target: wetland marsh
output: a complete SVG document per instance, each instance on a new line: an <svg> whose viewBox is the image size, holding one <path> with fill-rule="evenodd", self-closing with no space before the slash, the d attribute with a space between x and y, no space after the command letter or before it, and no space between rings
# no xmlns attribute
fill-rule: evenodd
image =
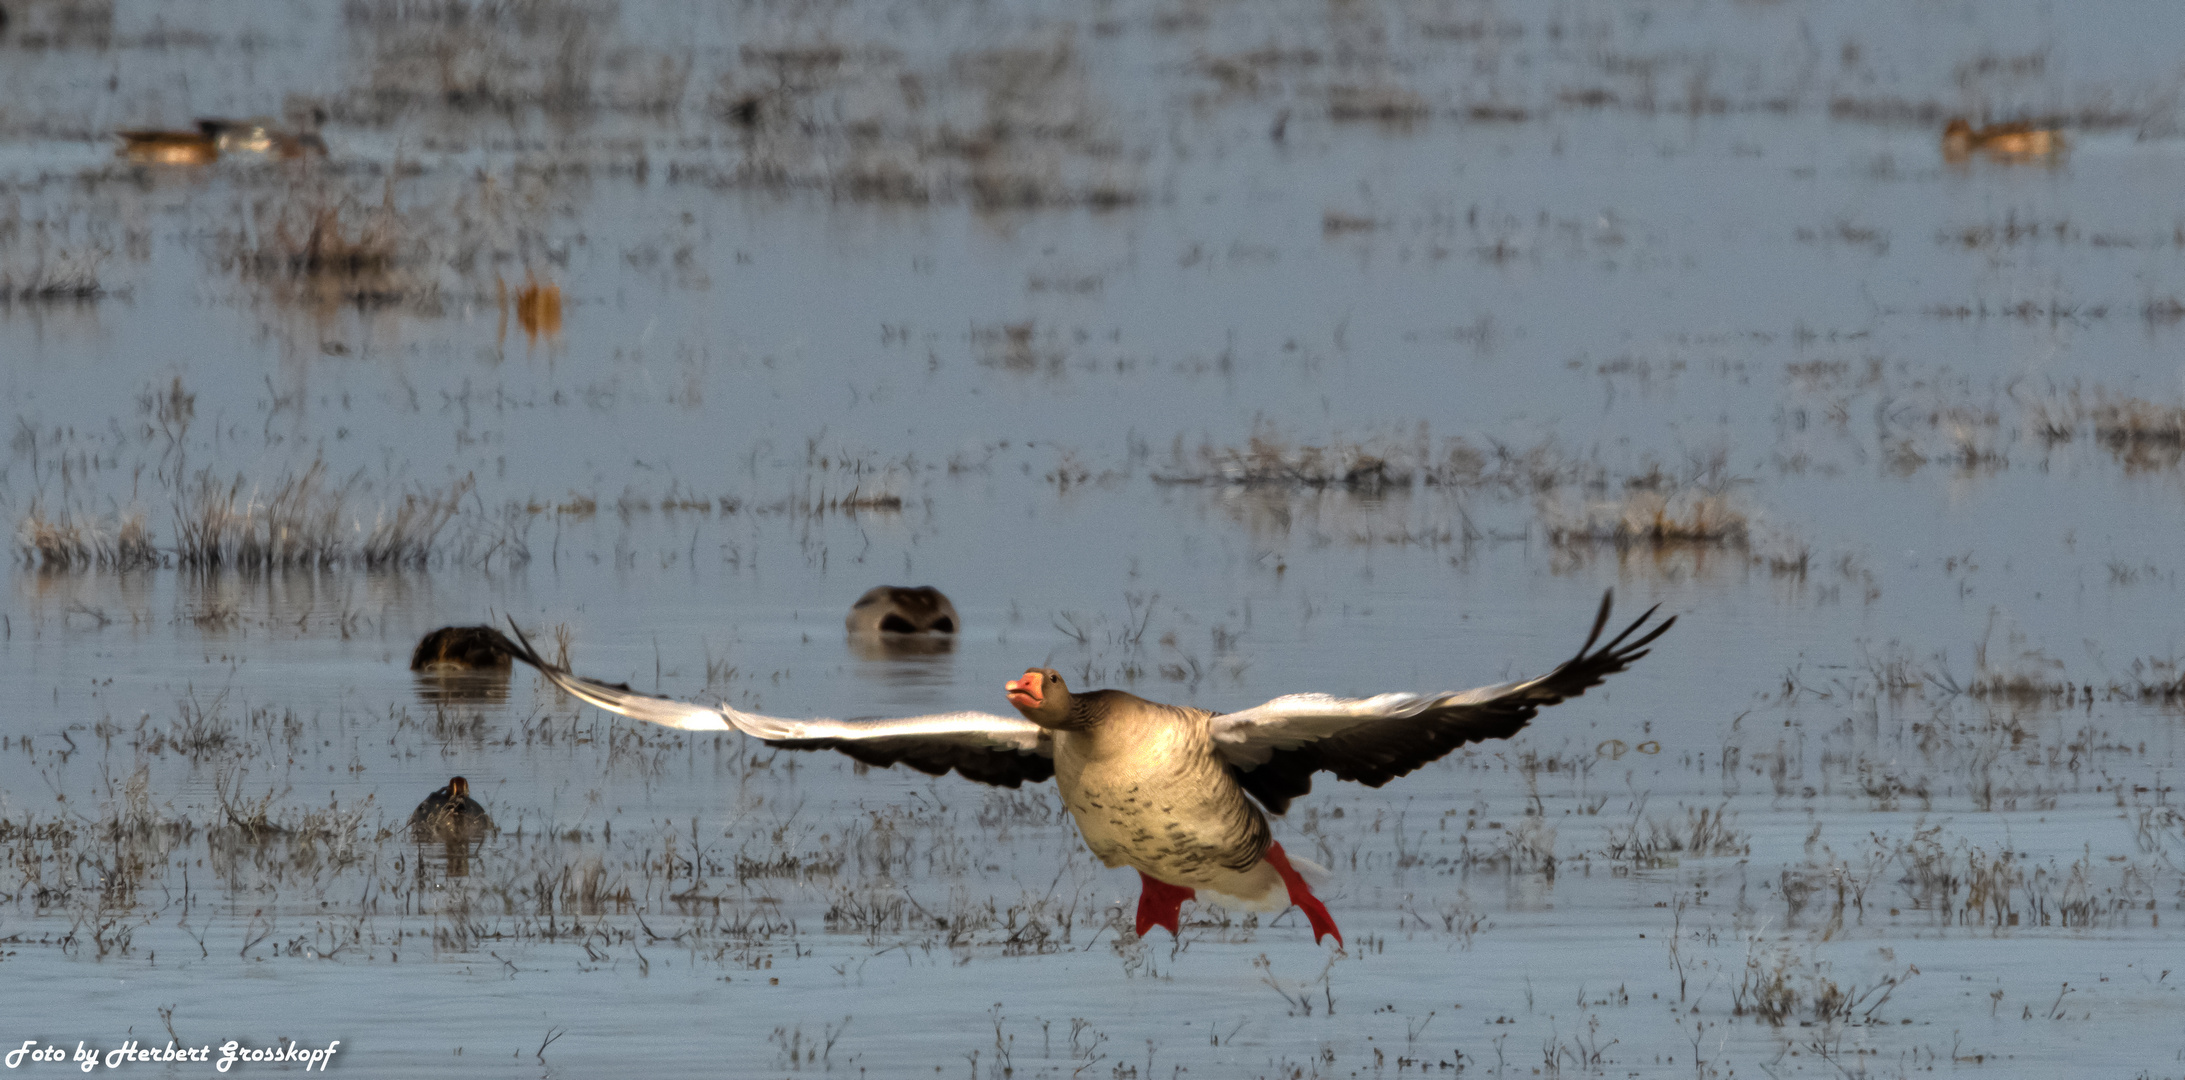
<svg viewBox="0 0 2185 1080"><path fill-rule="evenodd" d="M2185 222L2177 12L1997 4L1026 3L357 0L335 5L10 3L0 46L0 367L11 421L0 498L16 543L0 614L0 1044L342 1046L327 1066L376 1076L657 1074L1036 1077L2184 1075L2185 639L2177 616L2185 500ZM1275 824L1277 840L1336 872L1322 892L1349 943L1314 945L1303 919L1188 905L1179 937L1132 935L1135 876L1097 864L1047 784L1008 790L619 720L559 695L528 671L421 678L407 660L426 631L509 618L586 676L793 717L1002 710L1002 682L1034 664L1159 700L1236 710L1284 693L1461 689L1545 671L1577 647L1602 591L1679 618L1649 658L1504 743L1477 744L1378 790L1323 778ZM850 603L876 585L938 585L962 620L951 647L887 651L845 638ZM197 163L131 160L112 133L254 116L324 155L223 144ZM471 843L418 837L411 808L459 775L499 828ZM1944 151L1953 116L2055 133L2041 150Z"/></svg>

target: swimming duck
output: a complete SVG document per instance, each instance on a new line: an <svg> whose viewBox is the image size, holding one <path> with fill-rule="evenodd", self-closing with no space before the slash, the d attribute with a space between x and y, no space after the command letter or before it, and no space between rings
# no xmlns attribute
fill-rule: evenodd
<svg viewBox="0 0 2185 1080"><path fill-rule="evenodd" d="M223 154L251 154L292 161L308 156L324 156L328 149L317 132L287 132L277 129L270 119L233 120L218 118L198 118L194 130L133 129L115 132L123 143L120 153L132 161L150 164L196 165L214 162Z"/></svg>
<svg viewBox="0 0 2185 1080"><path fill-rule="evenodd" d="M517 647L494 627L486 625L441 627L425 635L415 648L410 664L411 671L432 674L451 674L464 672L508 670Z"/></svg>
<svg viewBox="0 0 2185 1080"><path fill-rule="evenodd" d="M1135 920L1140 937L1157 925L1177 933L1180 903L1206 891L1247 907L1297 906L1307 915L1316 940L1342 934L1306 879L1312 864L1287 855L1272 836L1266 813L1283 814L1293 799L1308 793L1316 771L1377 788L1468 743L1514 736L1542 708L1576 696L1647 654L1647 646L1674 624L1674 616L1639 634L1656 609L1650 609L1604 646L1594 647L1609 619L1612 597L1605 594L1591 632L1576 655L1544 676L1461 692L1387 693L1355 700L1314 693L1287 695L1233 714L1161 704L1116 689L1073 692L1052 668L1032 668L1003 688L1018 717L966 712L893 719L783 719L631 692L583 678L544 662L517 628L517 658L537 668L566 693L618 714L685 730L739 731L777 748L838 750L867 765L905 764L934 776L953 770L972 780L1012 788L1053 778L1087 845L1107 866L1136 868L1143 886Z"/></svg>
<svg viewBox="0 0 2185 1080"><path fill-rule="evenodd" d="M132 162L165 165L201 165L216 161L220 155L216 138L201 131L133 129L118 131L114 135L123 141L118 153Z"/></svg>
<svg viewBox="0 0 2185 1080"><path fill-rule="evenodd" d="M880 586L867 591L853 605L845 620L847 631L856 634L876 633L897 634L955 634L960 626L960 620L950 600L936 588L929 586L916 587Z"/></svg>
<svg viewBox="0 0 2185 1080"><path fill-rule="evenodd" d="M1951 163L1964 163L1976 152L1982 152L1997 160L2012 161L2029 161L2050 157L2064 149L2064 141L2060 133L2052 129L2039 128L2025 122L1995 124L1976 129L1963 116L1949 120L1942 137L1943 157Z"/></svg>
<svg viewBox="0 0 2185 1080"><path fill-rule="evenodd" d="M420 840L459 841L473 839L496 828L495 824L481 805L469 796L468 780L457 775L444 787L435 791L418 805L408 823L414 838Z"/></svg>

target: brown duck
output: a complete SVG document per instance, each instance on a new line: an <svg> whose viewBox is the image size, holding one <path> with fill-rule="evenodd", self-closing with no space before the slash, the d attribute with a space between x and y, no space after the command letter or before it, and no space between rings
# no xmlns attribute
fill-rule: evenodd
<svg viewBox="0 0 2185 1080"><path fill-rule="evenodd" d="M476 671L505 671L511 667L511 659L518 647L494 627L486 625L440 627L425 635L414 649L409 670L429 674L453 674Z"/></svg>
<svg viewBox="0 0 2185 1080"><path fill-rule="evenodd" d="M853 605L845 620L846 629L852 633L955 634L960 626L960 620L950 600L937 589L930 586L915 587L879 586L867 591Z"/></svg>
<svg viewBox="0 0 2185 1080"><path fill-rule="evenodd" d="M135 129L118 131L114 134L123 142L118 153L130 161L145 164L170 165L197 165L208 164L218 159L220 150L217 138L201 130L172 130Z"/></svg>
<svg viewBox="0 0 2185 1080"><path fill-rule="evenodd" d="M483 807L469 795L469 786L466 777L456 776L444 787L435 791L418 805L408 823L414 838L421 840L468 840L495 829L494 823Z"/></svg>
<svg viewBox="0 0 2185 1080"><path fill-rule="evenodd" d="M129 129L114 133L122 142L119 154L136 163L170 165L201 165L217 161L223 153L256 155L284 160L326 156L327 147L317 132L284 133L266 119L236 120L205 117L196 121L195 129Z"/></svg>
<svg viewBox="0 0 2185 1080"><path fill-rule="evenodd" d="M975 781L1009 787L1053 778L1089 847L1107 866L1132 866L1143 878L1136 925L1141 936L1157 925L1177 932L1179 905L1203 890L1256 907L1293 903L1305 912L1318 939L1341 932L1271 832L1265 813L1283 814L1292 800L1309 792L1316 771L1378 787L1468 743L1513 736L1541 709L1578 695L1647 654L1647 646L1675 623L1674 616L1639 634L1654 608L1596 650L1612 600L1605 595L1591 632L1576 656L1542 677L1460 692L1390 693L1359 699L1294 693L1233 714L1160 704L1115 689L1073 693L1054 669L1031 669L1004 688L1019 717L967 712L894 719L784 719L636 693L579 677L543 661L519 631L517 655L575 697L625 716L688 730L735 730L788 749L835 749L872 766L903 763L935 776L953 770Z"/></svg>
<svg viewBox="0 0 2185 1080"><path fill-rule="evenodd" d="M1963 116L1949 120L1942 137L1942 150L1945 159L1954 164L1966 162L1977 151L2000 161L2033 161L2053 157L2064 149L2064 140L2060 132L2023 122L1999 123L1975 129Z"/></svg>

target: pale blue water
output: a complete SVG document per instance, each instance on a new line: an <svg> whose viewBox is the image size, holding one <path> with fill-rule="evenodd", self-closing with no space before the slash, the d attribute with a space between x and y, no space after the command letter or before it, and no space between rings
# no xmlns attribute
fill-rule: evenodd
<svg viewBox="0 0 2185 1080"><path fill-rule="evenodd" d="M232 574L10 571L0 663L17 689L0 748L0 818L77 829L65 856L16 835L0 880L0 1043L166 1041L163 1006L184 1043L343 1040L337 1070L589 1074L639 1061L664 1074L1363 1075L1421 1068L1600 1074L2180 1073L2174 953L2185 837L2169 805L2180 753L2175 700L1973 701L1978 666L2105 688L2173 681L2180 489L2173 447L2044 441L2037 418L2070 397L2181 405L2176 107L2167 12L1732 3L1608 10L1429 4L1231 8L1115 6L537 7L462 42L496 61L512 105L466 106L402 64L404 30L314 7L116 10L109 33L52 44L57 9L19 11L0 47L0 269L22 276L61 251L100 250L101 302L0 304L0 378L16 419L0 489L8 515L143 512L157 544L175 542L173 478L203 468L261 493L323 460L353 539L408 493L476 481L428 570ZM586 675L793 716L1001 708L1000 683L1033 663L1159 699L1236 709L1284 692L1462 688L1544 669L1570 654L1604 588L1629 616L1656 602L1681 620L1651 658L1530 729L1374 791L1323 779L1278 835L1336 872L1327 895L1351 947L1331 968L1295 916L1115 948L1136 881L1095 865L1046 799L610 721L515 676L480 702L451 701L404 670L418 635L451 621L565 625ZM412 299L377 309L294 299L234 266L255 203L306 202L315 183L375 207L396 164ZM1560 488L1261 489L1161 482L1256 436L1289 446L1359 443L1393 461L1549 446ZM1805 573L1773 574L1743 549L1560 549L1545 525L1649 471L1700 476L1712 460L1764 552L1803 548ZM290 93L327 105L332 159L310 174L232 160L200 173L131 171L110 158L109 129L279 111ZM858 652L840 630L847 604L876 583L939 585L966 621L953 651L904 659ZM744 134L708 102L774 78L751 47L818 44L852 57L798 107L820 135ZM2069 154L2051 165L1943 164L1940 115L2066 117ZM411 804L460 772L504 828L458 875L400 831ZM1057 185L1113 184L1129 205L980 211L963 194L977 161ZM1736 815L1721 854L1615 858L1635 819L1686 829L1699 808ZM923 170L934 204L873 203L827 186L872 155ZM1327 118L1331 87L1410 91L1428 112L1405 128ZM530 273L563 289L563 332L533 341L496 299ZM336 823L310 846L237 840L221 795L285 824ZM102 834L138 774L151 817L194 826L160 841ZM2016 851L2004 907L1967 906L1973 862ZM1781 1028L1737 1006L1777 973L1797 1005ZM997 116L1021 126L982 160L940 145ZM1010 90L986 50L1065 58ZM185 432L139 401L179 379L195 401ZM769 147L791 187L715 182ZM1809 1022L1828 982L1865 997L1847 1023ZM522 97L575 70L587 110ZM1932 676L1893 696L1874 681L1893 658ZM881 491L901 509L811 510Z"/></svg>

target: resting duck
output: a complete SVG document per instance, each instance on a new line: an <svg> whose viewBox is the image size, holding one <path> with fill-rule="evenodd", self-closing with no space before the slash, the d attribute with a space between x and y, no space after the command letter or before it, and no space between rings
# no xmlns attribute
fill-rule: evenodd
<svg viewBox="0 0 2185 1080"><path fill-rule="evenodd" d="M114 134L123 142L118 153L130 161L145 164L174 165L197 165L208 164L219 159L219 147L216 138L202 131L134 129L118 131Z"/></svg>
<svg viewBox="0 0 2185 1080"><path fill-rule="evenodd" d="M133 129L115 132L122 141L121 154L132 161L150 164L191 165L209 164L224 154L252 154L292 161L308 156L324 156L328 148L316 132L289 133L277 129L271 119L234 120L217 118L200 118L192 130Z"/></svg>
<svg viewBox="0 0 2185 1080"><path fill-rule="evenodd" d="M917 587L879 586L867 591L853 605L845 620L846 629L853 634L880 633L909 634L955 634L960 626L960 620L950 600L937 589L930 586Z"/></svg>
<svg viewBox="0 0 2185 1080"><path fill-rule="evenodd" d="M495 824L481 805L470 797L467 779L457 775L444 787L434 792L418 805L408 823L414 838L420 840L465 841L494 830Z"/></svg>
<svg viewBox="0 0 2185 1080"><path fill-rule="evenodd" d="M1388 693L1358 700L1296 693L1230 714L1155 703L1115 689L1073 693L1054 669L1032 668L1003 688L1018 717L971 712L875 720L783 719L631 692L574 675L539 658L519 629L517 656L579 699L625 716L687 730L736 730L786 749L835 749L870 765L906 764L935 776L954 770L972 780L1012 788L1053 777L1088 846L1107 866L1136 868L1144 884L1135 921L1139 936L1160 925L1177 934L1179 905L1204 890L1252 907L1293 904L1305 912L1317 941L1342 935L1298 868L1319 869L1287 855L1271 835L1266 813L1283 814L1292 800L1309 792L1315 771L1378 787L1471 742L1513 736L1541 709L1578 695L1647 654L1647 646L1674 624L1674 616L1632 638L1657 610L1652 608L1607 644L1594 648L1610 616L1611 597L1605 595L1590 634L1576 656L1542 677L1460 692Z"/></svg>
<svg viewBox="0 0 2185 1080"><path fill-rule="evenodd" d="M2061 133L2051 129L2038 128L2029 123L2015 122L1990 125L1975 130L1963 116L1949 120L1941 139L1944 158L1953 163L1963 163L1975 152L1983 152L1998 160L2027 161L2050 157L2065 148Z"/></svg>
<svg viewBox="0 0 2185 1080"><path fill-rule="evenodd" d="M409 670L427 674L454 674L479 671L505 671L511 667L511 658L517 651L517 646L495 628L487 625L441 627L425 635L414 649Z"/></svg>
<svg viewBox="0 0 2185 1080"><path fill-rule="evenodd" d="M327 149L322 137L313 131L287 132L278 129L274 120L264 117L240 120L217 118L201 118L196 121L199 131L214 142L220 152L253 154L293 161L308 156L325 156Z"/></svg>

